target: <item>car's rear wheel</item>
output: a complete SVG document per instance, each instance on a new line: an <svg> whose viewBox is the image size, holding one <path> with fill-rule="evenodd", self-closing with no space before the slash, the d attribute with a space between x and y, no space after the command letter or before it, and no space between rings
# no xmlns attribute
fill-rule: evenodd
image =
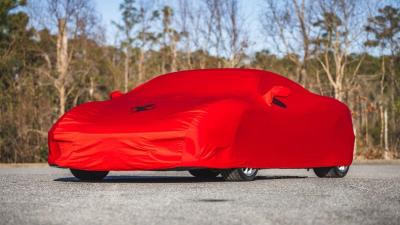
<svg viewBox="0 0 400 225"><path fill-rule="evenodd" d="M322 178L326 177L333 178L341 178L345 176L349 170L349 166L337 166L335 167L323 167L315 168L313 169L315 174L319 177Z"/></svg>
<svg viewBox="0 0 400 225"><path fill-rule="evenodd" d="M253 181L257 175L258 169L250 168L239 168L235 169L229 169L221 171L221 174L224 180L227 181Z"/></svg>
<svg viewBox="0 0 400 225"><path fill-rule="evenodd" d="M202 178L213 178L217 177L220 173L220 171L209 169L192 169L194 170L189 170L189 173L195 177Z"/></svg>
<svg viewBox="0 0 400 225"><path fill-rule="evenodd" d="M99 181L106 177L109 172L110 171L90 171L82 170L70 169L71 173L77 178L80 180L85 181Z"/></svg>

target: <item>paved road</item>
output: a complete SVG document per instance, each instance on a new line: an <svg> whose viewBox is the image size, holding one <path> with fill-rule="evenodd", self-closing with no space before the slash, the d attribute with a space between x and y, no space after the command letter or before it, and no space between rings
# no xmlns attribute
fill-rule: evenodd
<svg viewBox="0 0 400 225"><path fill-rule="evenodd" d="M96 183L80 182L71 177L68 170L49 168L0 168L0 224L185 224L314 224L400 224L400 165L358 165L352 167L347 177L342 179L323 179L315 177L311 171L301 170L263 170L256 181L235 183L223 182L219 179L211 180L200 180L191 177L185 172L112 172L105 181Z"/></svg>

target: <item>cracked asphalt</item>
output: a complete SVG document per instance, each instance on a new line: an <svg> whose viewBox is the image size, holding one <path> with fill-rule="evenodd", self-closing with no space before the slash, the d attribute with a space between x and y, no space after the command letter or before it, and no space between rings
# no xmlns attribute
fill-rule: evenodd
<svg viewBox="0 0 400 225"><path fill-rule="evenodd" d="M185 224L324 224L400 224L400 165L356 165L351 167L348 175L344 179L318 178L311 171L301 170L262 170L254 182L223 182L220 178L205 180L192 177L186 172L111 172L103 182L81 182L72 177L68 170L45 167L39 168L0 168L0 224Z"/></svg>

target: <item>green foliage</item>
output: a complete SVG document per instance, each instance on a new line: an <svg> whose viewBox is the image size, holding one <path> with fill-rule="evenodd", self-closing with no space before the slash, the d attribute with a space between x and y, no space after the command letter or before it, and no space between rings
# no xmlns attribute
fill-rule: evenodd
<svg viewBox="0 0 400 225"><path fill-rule="evenodd" d="M390 48L396 51L400 51L399 47L400 43L400 10L391 6L386 6L378 10L379 15L369 18L368 19L368 23L365 30L373 35L373 38L366 41L364 45L374 47L379 46L382 48Z"/></svg>
<svg viewBox="0 0 400 225"><path fill-rule="evenodd" d="M21 12L12 13L16 9L21 6L23 6L27 3L25 1L13 0L2 0L0 3L0 41L9 40L12 36L16 37L26 30L25 28L28 21L28 17L25 13Z"/></svg>
<svg viewBox="0 0 400 225"><path fill-rule="evenodd" d="M119 30L124 33L125 37L125 41L124 44L126 45L130 45L134 42L134 38L132 36L133 29L134 29L136 25L140 22L140 17L139 12L135 5L135 1L133 0L124 0L124 1L120 6L120 10L122 15L122 19L123 23L121 24L114 22L113 23L118 29Z"/></svg>
<svg viewBox="0 0 400 225"><path fill-rule="evenodd" d="M25 55L24 46L25 44L30 42L29 37L30 39L31 33L27 29L27 25L29 20L27 15L22 12L15 12L15 10L24 5L26 1L6 0L0 2L0 65L1 87L6 88L11 85L10 83L13 78L12 76L21 73L22 68Z"/></svg>

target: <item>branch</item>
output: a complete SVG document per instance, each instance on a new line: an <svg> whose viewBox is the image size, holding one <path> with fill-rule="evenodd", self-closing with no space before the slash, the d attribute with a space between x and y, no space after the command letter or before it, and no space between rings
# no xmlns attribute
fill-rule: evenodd
<svg viewBox="0 0 400 225"><path fill-rule="evenodd" d="M336 87L336 82L334 81L329 69L329 62L328 65L325 65L322 60L318 57L316 57L316 58L323 68L328 77L329 80L332 85L332 86ZM326 58L326 54L324 54L325 56Z"/></svg>
<svg viewBox="0 0 400 225"><path fill-rule="evenodd" d="M48 135L48 133L47 132L36 129L34 129L28 128L27 130L26 128L26 133L30 132L39 134L40 135L43 137L47 137Z"/></svg>

